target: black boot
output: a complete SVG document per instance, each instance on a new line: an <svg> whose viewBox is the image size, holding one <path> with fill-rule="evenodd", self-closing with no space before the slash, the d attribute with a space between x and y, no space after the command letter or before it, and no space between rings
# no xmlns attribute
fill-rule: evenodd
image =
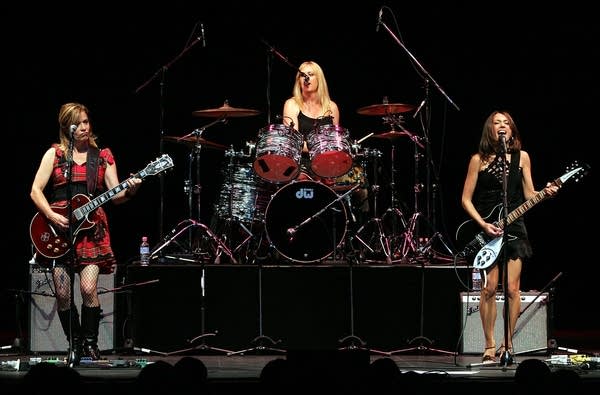
<svg viewBox="0 0 600 395"><path fill-rule="evenodd" d="M100 360L100 352L98 346L98 340L99 326L101 307L90 307L82 305L82 310L81 323L83 338L83 356L91 359L92 360Z"/></svg>
<svg viewBox="0 0 600 395"><path fill-rule="evenodd" d="M69 351L72 363L78 366L82 355L82 344L81 331L80 318L77 309L72 305L71 308L63 311L58 311L58 314L61 325L68 341L70 341L70 334L70 329L73 335L72 347ZM71 330L69 327L69 322L71 322Z"/></svg>

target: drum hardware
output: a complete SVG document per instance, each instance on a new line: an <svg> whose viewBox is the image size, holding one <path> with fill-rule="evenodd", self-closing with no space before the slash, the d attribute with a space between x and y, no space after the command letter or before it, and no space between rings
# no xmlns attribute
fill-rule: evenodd
<svg viewBox="0 0 600 395"><path fill-rule="evenodd" d="M235 259L225 244L205 225L200 222L201 215L201 205L200 164L202 144L206 140L202 138L203 132L208 128L216 124L226 122L226 118L220 118L179 138L169 137L170 141L184 142L188 143L195 140L192 151L190 153L188 163L188 176L184 183L184 190L188 197L189 225L183 229L188 231L188 252L198 258L203 256L202 245L194 246L193 239L194 234L193 229L199 228L201 232L207 236L210 243L209 247L216 263L220 262L220 256L223 252L230 257L231 261L235 263ZM182 232L178 231L179 226L187 221L182 221L164 238L161 244L153 248L151 252L151 256L155 255L160 252L163 248L172 243ZM198 220L193 219L194 206L193 202L194 194L196 199L196 215ZM195 173L196 185L192 186L193 174L193 165L195 161ZM200 260L203 262L204 258Z"/></svg>
<svg viewBox="0 0 600 395"><path fill-rule="evenodd" d="M355 237L369 253L373 254L383 252L386 264L392 264L396 247L400 240L402 232L398 229L400 225L404 229L406 225L403 213L396 206L397 199L395 191L395 145L392 143L391 154L391 180L390 184L391 202L391 207L387 209L381 217L378 216L377 203L380 190L380 186L377 179L377 171L374 172L374 183L371 187L374 197L374 204L373 217L357 230ZM377 167L377 161L375 161L375 170ZM385 231L388 227L388 232Z"/></svg>
<svg viewBox="0 0 600 395"><path fill-rule="evenodd" d="M424 80L425 98L419 107L419 111L424 108L421 114L424 136L427 166L426 167L427 176L426 183L428 189L430 186L430 175L432 163L431 148L428 137L430 124L429 88L430 82L439 90L454 107L455 109L459 110L458 106L453 102L429 73L406 47L399 38L394 35L385 22L381 21L379 22L385 29L411 58L412 62L418 69L418 73ZM424 296L425 292L424 271L424 261L421 259L421 292L420 331L419 335L410 340L409 345L418 341L418 345L404 349L390 351L390 355L410 351L432 351L456 356L455 352L431 348L423 343L433 344L432 340L424 336ZM418 168L415 164L415 210L411 219L412 223L410 227L415 227L418 237L418 221L419 213L417 200L416 198L421 187L418 181ZM411 250L415 251L414 239L415 233L406 231L405 234L405 242L408 242ZM414 141L415 163L417 163L419 158L417 140ZM429 193L427 193L427 213L431 215L429 201ZM429 218L436 218L434 215Z"/></svg>
<svg viewBox="0 0 600 395"><path fill-rule="evenodd" d="M189 155L188 176L184 188L188 195L188 199L190 219L182 221L175 229L173 229L164 244L157 248L153 249L150 256L157 253L188 229L190 250L196 258L200 258L205 251L203 251L203 244L199 241L197 246L193 249L192 242L193 234L192 229L199 228L203 234L207 235L208 247L212 250L208 253L214 257L214 263L220 263L222 253L226 254L232 263L238 263L227 245L207 226L200 222L201 204L200 194L202 189L200 183L200 157L202 146L202 133L209 127L222 122L226 122L225 118L220 118L205 126L190 133L182 138L183 139L192 136L196 137L196 143ZM169 355L179 354L193 350L214 351L226 353L231 352L229 350L213 347L206 344L205 339L217 335L217 331L205 333L205 263L205 259L198 259L202 266L200 285L200 300L201 334L187 341L188 343L192 344L198 340L202 340L201 344L192 347L187 349L175 351L168 354ZM193 213L192 194L196 194L196 212L198 221L191 218ZM197 183L192 189L192 169L194 161L196 165L195 170L195 178ZM181 224L186 224L180 229L178 229Z"/></svg>

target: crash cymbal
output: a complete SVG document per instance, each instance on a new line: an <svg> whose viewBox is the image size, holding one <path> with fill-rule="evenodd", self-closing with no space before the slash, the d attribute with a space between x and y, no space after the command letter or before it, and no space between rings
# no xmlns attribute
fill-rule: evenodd
<svg viewBox="0 0 600 395"><path fill-rule="evenodd" d="M204 117L213 117L217 118L226 117L232 118L233 117L244 117L257 115L261 112L251 109L239 108L231 107L227 101L225 101L223 106L218 108L209 109L193 111L192 114L193 116Z"/></svg>
<svg viewBox="0 0 600 395"><path fill-rule="evenodd" d="M200 138L193 136L186 136L182 137L176 136L164 136L162 140L168 141L172 141L172 142L184 144L190 146L195 146L198 142L202 147L207 148L221 150L225 150L229 147L209 141L201 137Z"/></svg>
<svg viewBox="0 0 600 395"><path fill-rule="evenodd" d="M365 115L382 116L399 113L407 112L412 110L416 107L414 105L406 104L394 103L396 104L377 104L364 107L358 109L357 112L358 114Z"/></svg>

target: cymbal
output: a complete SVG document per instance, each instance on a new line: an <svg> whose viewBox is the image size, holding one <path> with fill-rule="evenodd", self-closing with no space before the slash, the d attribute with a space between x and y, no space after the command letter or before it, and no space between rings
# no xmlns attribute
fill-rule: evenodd
<svg viewBox="0 0 600 395"><path fill-rule="evenodd" d="M401 137L407 137L414 141L418 146L424 149L425 147L421 142L419 137L415 135L408 131L401 131L391 130L391 131L375 134L370 138L377 138L382 139L395 140Z"/></svg>
<svg viewBox="0 0 600 395"><path fill-rule="evenodd" d="M209 109L193 111L192 114L193 116L204 117L214 117L216 118L227 117L231 118L236 117L244 117L257 115L261 112L251 109L239 108L231 107L227 101L225 101L223 106L218 108Z"/></svg>
<svg viewBox="0 0 600 395"><path fill-rule="evenodd" d="M373 138L388 139L396 139L403 136L411 137L411 134L407 132L403 131L399 131L391 130L391 131L379 133L375 133L372 137Z"/></svg>
<svg viewBox="0 0 600 395"><path fill-rule="evenodd" d="M412 110L416 107L414 105L406 104L394 103L396 104L377 104L363 107L358 109L357 112L358 114L365 115L382 116L399 113L407 112Z"/></svg>
<svg viewBox="0 0 600 395"><path fill-rule="evenodd" d="M228 148L227 146L212 142L201 137L191 136L186 136L182 137L176 136L164 136L162 140L169 141L178 143L185 144L189 146L195 146L198 142L202 147L207 148L221 150L225 150Z"/></svg>

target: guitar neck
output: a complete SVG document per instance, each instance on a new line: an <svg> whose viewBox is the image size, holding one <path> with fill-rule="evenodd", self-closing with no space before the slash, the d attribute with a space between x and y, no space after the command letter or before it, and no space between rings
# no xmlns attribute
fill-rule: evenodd
<svg viewBox="0 0 600 395"><path fill-rule="evenodd" d="M515 209L508 214L506 220L506 225L510 224L526 213L531 208L548 197L544 190L543 190L536 193L533 197L529 199L525 202L520 205ZM561 179L556 179L553 183L560 187L561 183ZM500 228L504 228L504 221L498 221L498 225Z"/></svg>
<svg viewBox="0 0 600 395"><path fill-rule="evenodd" d="M82 206L74 210L73 213L74 218L79 221L86 217L88 214L105 203L113 199L116 195L125 190L129 187L128 181L134 177L141 178L145 175L137 174L131 177L124 181L120 183L116 186L106 191Z"/></svg>

